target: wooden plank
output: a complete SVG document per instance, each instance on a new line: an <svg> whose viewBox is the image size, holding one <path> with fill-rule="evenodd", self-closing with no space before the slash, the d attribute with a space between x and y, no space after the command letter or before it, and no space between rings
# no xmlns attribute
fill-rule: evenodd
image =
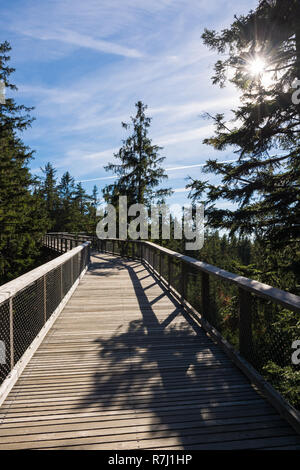
<svg viewBox="0 0 300 470"><path fill-rule="evenodd" d="M182 308L140 263L101 254L101 264L95 256L90 270L81 281L77 289L0 409L0 449L88 449L189 448L228 448L295 447L300 446L300 439L291 428L253 387L216 344L195 323L186 321Z"/></svg>

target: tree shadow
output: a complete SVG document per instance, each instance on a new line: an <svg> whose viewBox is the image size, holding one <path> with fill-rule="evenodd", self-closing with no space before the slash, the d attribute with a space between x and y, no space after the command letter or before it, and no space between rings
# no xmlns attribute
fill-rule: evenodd
<svg viewBox="0 0 300 470"><path fill-rule="evenodd" d="M226 357L158 280L140 263L127 263L121 258L115 258L109 261L104 257L105 270L109 268L128 271L138 305L140 318L129 321L125 332L123 322L112 336L104 335L96 339L99 361L90 392L86 394L77 407L79 409L97 408L104 413L113 413L120 422L131 414L135 419L132 425L138 439L142 442L141 446L155 447L152 438L168 442L169 438L174 437L182 448L186 449L203 441L208 433L216 432L215 428L230 412L229 407L230 403L244 399L255 399L255 392L251 390L247 381L231 364ZM161 292L157 295L146 295L152 287L159 284ZM164 303L167 299L172 305L171 311L164 315ZM141 281L148 277L152 278L147 286L143 286ZM159 444L166 448L169 444Z"/></svg>

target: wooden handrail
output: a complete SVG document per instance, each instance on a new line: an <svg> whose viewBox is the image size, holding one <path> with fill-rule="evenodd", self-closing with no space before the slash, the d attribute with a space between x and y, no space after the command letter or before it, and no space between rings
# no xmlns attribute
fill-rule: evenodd
<svg viewBox="0 0 300 470"><path fill-rule="evenodd" d="M19 277L0 286L0 304L2 303L29 285L42 277L46 274L64 263L70 259L75 255L84 249L85 246L90 246L91 241L87 241L79 246L74 248L58 257L20 276Z"/></svg>
<svg viewBox="0 0 300 470"><path fill-rule="evenodd" d="M245 290L253 293L258 296L280 304L289 309L298 313L300 312L300 297L296 295L248 278L235 274L185 255L173 251L148 241L144 241L143 243L156 249L159 251L182 261L201 271L223 280L228 281Z"/></svg>
<svg viewBox="0 0 300 470"><path fill-rule="evenodd" d="M115 241L123 243L126 242L144 244L142 245L151 247L162 253L186 263L196 269L220 279L227 281L242 289L252 293L259 297L267 299L279 304L292 311L300 313L300 297L296 295L271 286L249 278L232 273L220 268L179 253L151 242L142 240L128 240L108 238L102 241ZM66 234L61 238L67 238Z"/></svg>

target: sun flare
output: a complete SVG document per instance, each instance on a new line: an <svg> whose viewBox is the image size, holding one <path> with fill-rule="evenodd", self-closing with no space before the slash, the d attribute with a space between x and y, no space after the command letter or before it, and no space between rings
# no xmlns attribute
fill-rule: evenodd
<svg viewBox="0 0 300 470"><path fill-rule="evenodd" d="M260 81L261 85L265 88L269 88L273 83L273 77L272 73L268 70L268 64L265 58L261 56L257 56L252 59L248 61L246 68L249 74L252 76L253 80L255 80Z"/></svg>
<svg viewBox="0 0 300 470"><path fill-rule="evenodd" d="M248 69L251 75L256 77L257 76L261 76L264 72L266 69L266 61L261 57L257 57L255 58L249 62L248 67Z"/></svg>

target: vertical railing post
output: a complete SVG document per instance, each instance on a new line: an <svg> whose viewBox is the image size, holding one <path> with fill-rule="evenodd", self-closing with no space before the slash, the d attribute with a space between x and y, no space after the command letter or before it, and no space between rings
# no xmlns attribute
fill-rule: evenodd
<svg viewBox="0 0 300 470"><path fill-rule="evenodd" d="M184 261L181 261L181 299L182 303L185 299L186 301L186 276L187 272L186 265Z"/></svg>
<svg viewBox="0 0 300 470"><path fill-rule="evenodd" d="M74 263L73 258L74 258L72 255L71 260L71 270L72 284L74 284Z"/></svg>
<svg viewBox="0 0 300 470"><path fill-rule="evenodd" d="M9 322L10 342L10 366L11 370L13 369L14 365L14 331L13 312L13 301L12 297L10 297L9 302Z"/></svg>
<svg viewBox="0 0 300 470"><path fill-rule="evenodd" d="M162 276L162 254L160 250L159 251L159 272L161 278Z"/></svg>
<svg viewBox="0 0 300 470"><path fill-rule="evenodd" d="M244 356L248 361L253 355L253 346L252 323L252 298L251 293L239 287L239 349L242 356Z"/></svg>
<svg viewBox="0 0 300 470"><path fill-rule="evenodd" d="M60 285L61 297L61 301L63 298L63 264L61 264L60 269Z"/></svg>
<svg viewBox="0 0 300 470"><path fill-rule="evenodd" d="M210 309L210 305L209 284L209 276L206 272L202 272L201 289L201 295L202 315L209 321L211 320Z"/></svg>
<svg viewBox="0 0 300 470"><path fill-rule="evenodd" d="M88 251L86 252L88 253L87 256L87 261L86 265L90 264L91 260L91 244L89 244L87 248Z"/></svg>
<svg viewBox="0 0 300 470"><path fill-rule="evenodd" d="M69 251L68 250L68 241L69 240L65 239L65 252Z"/></svg>
<svg viewBox="0 0 300 470"><path fill-rule="evenodd" d="M47 319L47 295L46 278L46 273L43 277L43 300L44 318L44 324L46 323Z"/></svg>
<svg viewBox="0 0 300 470"><path fill-rule="evenodd" d="M167 255L168 261L168 285L170 288L171 282L171 256Z"/></svg>

